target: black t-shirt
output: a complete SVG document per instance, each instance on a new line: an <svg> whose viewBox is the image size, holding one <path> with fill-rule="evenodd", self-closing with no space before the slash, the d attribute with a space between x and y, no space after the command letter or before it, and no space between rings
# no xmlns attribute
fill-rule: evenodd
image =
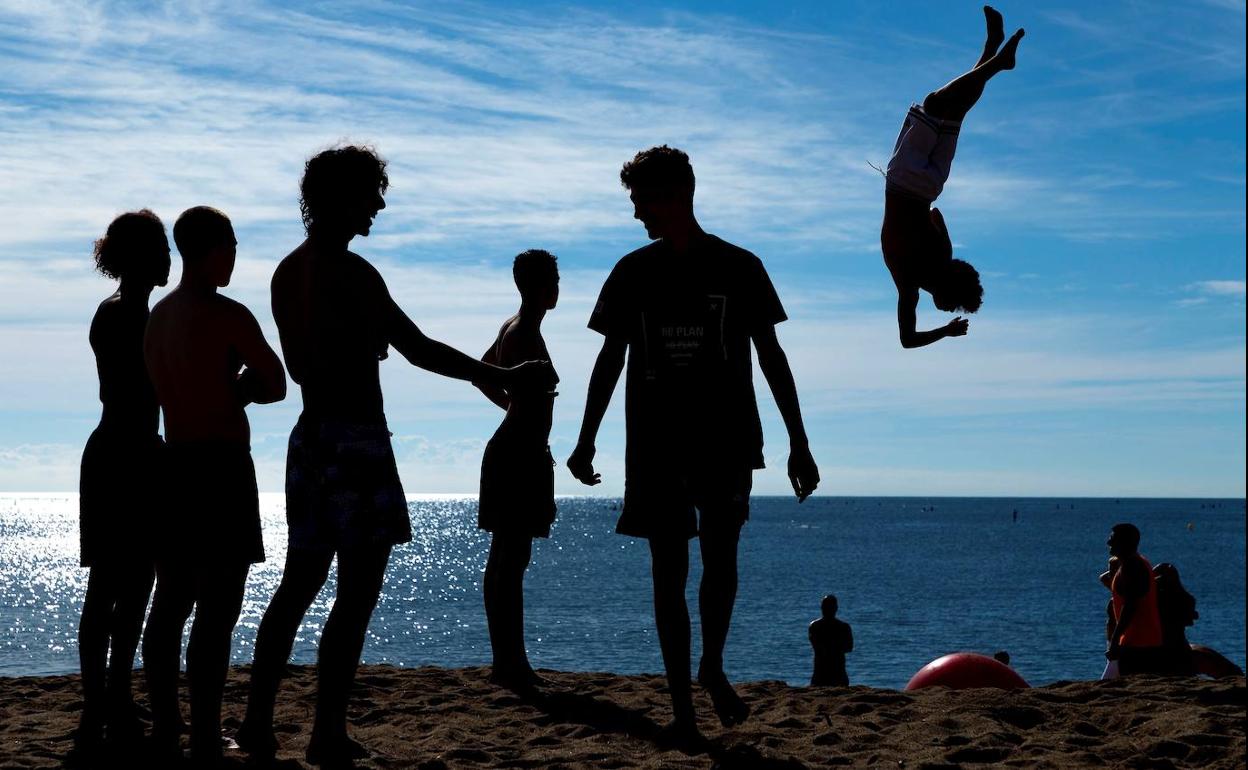
<svg viewBox="0 0 1248 770"><path fill-rule="evenodd" d="M694 243L686 255L674 255L661 239L627 255L618 262L605 283L588 325L606 336L626 339L629 348L626 381L627 468L637 469L650 463L686 463L763 468L763 437L752 380L751 335L788 318L765 269L757 256L707 233Z"/></svg>

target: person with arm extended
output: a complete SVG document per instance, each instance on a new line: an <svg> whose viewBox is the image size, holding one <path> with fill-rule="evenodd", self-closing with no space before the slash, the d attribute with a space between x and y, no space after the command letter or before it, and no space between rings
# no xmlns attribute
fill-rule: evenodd
<svg viewBox="0 0 1248 770"><path fill-rule="evenodd" d="M307 238L279 263L271 283L272 307L286 364L302 395L303 410L289 438L286 477L286 510L289 543L283 576L258 630L247 713L236 740L252 755L271 756L278 748L273 729L273 710L280 679L302 619L326 581L332 562L338 562L337 596L323 630L318 651L316 712L306 756L310 764L344 764L368 752L346 734L346 708L370 619L379 597L392 547L411 539L410 521L383 407L378 367L391 346L415 366L453 378L508 388L549 387L550 367L535 362L509 368L487 365L423 334L391 296L377 268L348 248L355 236L367 236L378 213L385 208L384 196L389 184L385 161L370 148L349 145L323 151L307 161L300 187L300 205Z"/></svg>
<svg viewBox="0 0 1248 770"><path fill-rule="evenodd" d="M963 336L968 332L969 322L960 315L941 327L923 331L917 330L917 309L921 291L928 291L940 311L975 313L981 306L983 292L978 273L968 262L953 258L949 234L940 210L930 206L941 193L949 175L963 118L980 99L987 81L997 74L1014 68L1017 47L1025 32L1019 29L1006 41L1002 16L990 6L984 6L987 33L983 51L974 68L927 96L922 105L911 105L886 168L885 210L881 230L881 244L884 260L896 286L898 328L901 345L906 349L926 346L947 337Z"/></svg>
<svg viewBox="0 0 1248 770"><path fill-rule="evenodd" d="M178 706L177 680L183 625L194 609L196 613L186 654L191 706L191 753L196 763L211 764L222 759L221 702L229 663L232 633L240 612L249 566L264 560L255 470L250 451L250 428L244 409L249 403L267 404L284 399L286 387L283 367L248 308L217 293L229 284L235 263L237 242L229 218L214 208L199 206L184 211L173 227L174 238L184 263L180 284L154 307L145 333L144 356L164 417L167 446L167 499L171 515L161 522L156 551L156 590L142 644L156 747L164 757L177 755L182 724Z"/></svg>
<svg viewBox="0 0 1248 770"><path fill-rule="evenodd" d="M748 516L753 470L763 467L762 432L753 386L751 344L783 417L790 438L789 478L800 502L813 492L820 480L808 444L790 368L773 326L787 318L761 261L756 256L703 231L693 213L694 175L686 153L665 145L640 152L621 170L621 182L629 191L635 215L653 242L619 260L605 283L588 326L605 337L592 371L579 439L566 464L577 479L591 486L601 481L593 466L596 435L627 357L625 499L616 532L649 540L651 555L656 625L673 707L673 721L662 736L682 745L701 742L692 702L690 620L684 594L689 565L688 540L698 536L704 569L699 595L703 648L697 679L710 695L719 719L726 726L743 722L750 710L731 685L723 669L723 653L737 591L737 555L741 529Z"/></svg>
<svg viewBox="0 0 1248 770"><path fill-rule="evenodd" d="M100 422L89 438L82 456L80 483L80 528L81 564L89 570L78 635L83 688L83 709L79 728L74 734L76 756L93 756L106 736L112 746L134 742L143 732L132 696L132 668L154 579L151 540L152 519L158 501L160 449L159 405L143 359L143 336L150 312L147 304L154 287L166 285L170 270L170 248L163 224L152 211L145 209L116 216L94 248L95 265L100 273L119 282L118 289L98 306L90 327L89 341L96 360L102 409Z"/></svg>

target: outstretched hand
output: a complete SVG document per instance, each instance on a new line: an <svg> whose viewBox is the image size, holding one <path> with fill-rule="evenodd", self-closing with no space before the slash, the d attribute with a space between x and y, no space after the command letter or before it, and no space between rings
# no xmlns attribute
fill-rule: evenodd
<svg viewBox="0 0 1248 770"><path fill-rule="evenodd" d="M601 483L600 474L595 472L592 464L596 451L595 446L578 444L568 459L566 464L573 476L586 485L592 486Z"/></svg>
<svg viewBox="0 0 1248 770"><path fill-rule="evenodd" d="M969 321L959 315L945 326L946 336L957 337L966 335L969 327Z"/></svg>
<svg viewBox="0 0 1248 770"><path fill-rule="evenodd" d="M808 446L792 447L788 461L788 475L794 491L800 504L816 490L820 479L819 472Z"/></svg>

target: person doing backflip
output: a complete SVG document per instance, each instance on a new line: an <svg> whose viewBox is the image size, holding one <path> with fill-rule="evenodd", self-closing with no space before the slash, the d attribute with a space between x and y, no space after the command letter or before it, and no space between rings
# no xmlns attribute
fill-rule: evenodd
<svg viewBox="0 0 1248 770"><path fill-rule="evenodd" d="M953 258L951 241L941 212L932 206L948 178L962 121L979 99L988 80L1001 71L1014 69L1017 45L1025 33L1020 28L1006 41L1001 13L985 5L987 35L982 54L975 67L927 96L922 105L915 104L909 109L886 169L885 211L881 231L881 250L898 292L897 317L901 344L905 348L923 347L944 338L966 335L969 324L961 315L940 328L917 332L917 308L920 290L928 291L940 311L974 313L981 307L983 292L978 273L968 262Z"/></svg>

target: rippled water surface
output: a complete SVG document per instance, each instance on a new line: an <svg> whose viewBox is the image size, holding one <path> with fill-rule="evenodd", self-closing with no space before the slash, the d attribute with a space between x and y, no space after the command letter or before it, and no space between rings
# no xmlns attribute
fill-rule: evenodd
<svg viewBox="0 0 1248 770"><path fill-rule="evenodd" d="M851 682L900 688L920 665L947 651L1008 649L1019 672L1032 683L1096 677L1102 668L1105 592L1095 579L1106 563L1104 540L1112 523L1132 520L1145 534L1141 550L1152 559L1176 562L1202 616L1188 635L1245 664L1245 521L1243 500L815 498L800 506L788 498L755 498L741 544L741 586L727 652L728 673L736 679L781 679L797 685L809 679L810 653L804 630L825 592L840 596L841 617L852 625L857 649L848 657ZM551 539L537 541L526 583L527 636L531 659L537 667L629 673L662 671L652 618L648 549L644 543L613 534L618 501L565 497ZM414 541L395 550L364 654L367 663L463 666L489 663L489 648L480 588L489 536L475 528L475 498L424 498L411 501ZM55 674L77 672L76 629L88 571L78 566L77 497L0 495L0 676ZM249 663L256 627L280 577L286 549L282 496L266 495L261 497L267 561L252 568L234 646L234 661ZM333 599L334 576L305 619L294 653L295 662L314 662L317 639ZM696 617L696 582L700 572L695 552L688 599Z"/></svg>

